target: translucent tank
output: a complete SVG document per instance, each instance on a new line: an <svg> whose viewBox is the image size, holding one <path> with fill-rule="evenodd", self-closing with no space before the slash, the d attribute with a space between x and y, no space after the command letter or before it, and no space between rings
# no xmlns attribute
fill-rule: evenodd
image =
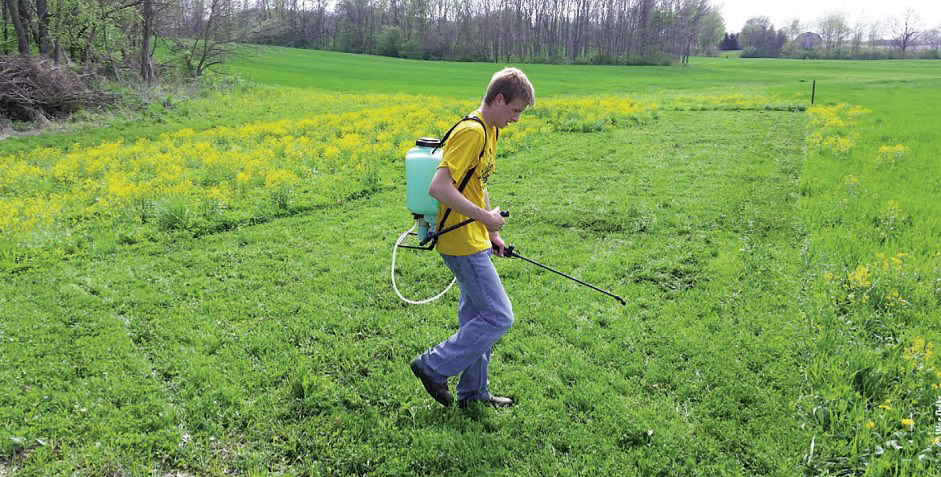
<svg viewBox="0 0 941 477"><path fill-rule="evenodd" d="M433 232L438 209L438 201L428 194L428 188L442 158L441 148L434 150L441 142L436 138L422 138L416 141L416 146L408 151L405 158L406 168L406 204L408 209L419 223L418 232L418 239L423 240L429 231Z"/></svg>

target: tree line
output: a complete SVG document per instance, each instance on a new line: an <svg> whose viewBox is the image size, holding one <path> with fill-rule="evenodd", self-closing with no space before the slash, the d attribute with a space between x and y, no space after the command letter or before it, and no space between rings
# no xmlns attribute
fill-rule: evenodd
<svg viewBox="0 0 941 477"><path fill-rule="evenodd" d="M161 58L195 77L220 60L235 42L256 43L437 60L549 62L557 63L658 64L687 61L689 56L714 51L725 30L721 16L708 0L342 0L338 2L327 0L2 0L0 51L5 54L38 55L62 59L118 75L123 71L136 71L145 81L155 77L154 52L160 47Z"/></svg>
<svg viewBox="0 0 941 477"><path fill-rule="evenodd" d="M941 58L941 27L928 28L913 9L909 9L900 15L872 22L850 21L846 13L837 11L826 14L815 22L806 24L794 19L789 25L776 29L767 17L759 16L748 19L739 33L725 36L720 44L721 49L742 49L741 56L748 57L830 58L839 59L928 58Z"/></svg>
<svg viewBox="0 0 941 477"><path fill-rule="evenodd" d="M894 21L875 24L850 23L842 12L827 15L814 24L793 23L776 29L766 17L751 18L739 33L728 34L717 8L708 0L2 0L0 51L5 54L36 55L65 60L115 76L132 72L149 81L157 75L154 57L159 48L160 66L196 77L218 62L239 42L300 47L433 60L618 64L656 64L685 63L690 55L713 54L718 48L741 47L743 56L839 57L843 58L900 56L932 46L938 51L939 29L926 29L911 10Z"/></svg>
<svg viewBox="0 0 941 477"><path fill-rule="evenodd" d="M149 82L157 73L154 59L157 49L161 49L160 58L165 65L191 76L198 76L211 66L220 62L236 42L246 42L269 25L260 23L236 0L0 0L2 7L0 42L0 53L51 58L57 63L63 60L79 65L83 71L93 71L115 77L127 76L126 72L133 72Z"/></svg>
<svg viewBox="0 0 941 477"><path fill-rule="evenodd" d="M642 63L685 62L690 55L714 51L725 29L719 11L706 0L341 0L331 10L324 0L288 0L262 6L279 27L257 41L273 44L412 58L477 61L512 61L559 63Z"/></svg>

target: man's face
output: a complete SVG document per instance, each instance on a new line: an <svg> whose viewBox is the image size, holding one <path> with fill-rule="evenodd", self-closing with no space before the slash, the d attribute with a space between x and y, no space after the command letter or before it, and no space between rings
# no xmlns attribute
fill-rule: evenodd
<svg viewBox="0 0 941 477"><path fill-rule="evenodd" d="M521 113L527 108L528 104L525 100L518 98L508 103L506 103L502 94L498 94L494 100L495 109L497 118L496 127L503 129L510 123L517 122Z"/></svg>

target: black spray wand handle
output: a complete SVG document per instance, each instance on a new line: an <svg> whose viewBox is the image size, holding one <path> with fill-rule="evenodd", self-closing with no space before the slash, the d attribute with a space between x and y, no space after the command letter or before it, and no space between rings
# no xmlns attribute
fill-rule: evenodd
<svg viewBox="0 0 941 477"><path fill-rule="evenodd" d="M595 290L617 299L622 305L626 305L625 301L622 297L618 296L589 284L544 265L529 259L521 256L514 251L514 246L511 244L504 249L504 257L511 258L519 258L569 279ZM493 247L496 251L496 246Z"/></svg>
<svg viewBox="0 0 941 477"><path fill-rule="evenodd" d="M425 245L426 243L439 236L468 224L475 221L475 219L470 218L463 221L443 229L443 230L427 235L418 245ZM500 211L500 215L503 217L509 217L509 211Z"/></svg>

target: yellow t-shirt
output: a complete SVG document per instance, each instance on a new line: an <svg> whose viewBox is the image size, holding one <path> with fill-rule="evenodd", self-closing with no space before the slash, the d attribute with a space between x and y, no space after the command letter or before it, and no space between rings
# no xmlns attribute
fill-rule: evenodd
<svg viewBox="0 0 941 477"><path fill-rule="evenodd" d="M479 156L485 142L485 131L479 122L468 120L460 123L452 132L443 149L443 157L438 168L448 168L456 189L469 170L476 167L475 171L463 190L463 195L472 203L482 208L486 208L485 197L488 179L495 169L495 151L497 136L496 128L488 125L486 135L487 146L483 156ZM438 237L436 249L439 253L450 255L467 255L479 252L491 247L488 231L482 223L475 221ZM446 222L440 230L467 219L467 217L451 209ZM440 203L436 224L439 224L447 207ZM472 114L483 120L480 110Z"/></svg>

